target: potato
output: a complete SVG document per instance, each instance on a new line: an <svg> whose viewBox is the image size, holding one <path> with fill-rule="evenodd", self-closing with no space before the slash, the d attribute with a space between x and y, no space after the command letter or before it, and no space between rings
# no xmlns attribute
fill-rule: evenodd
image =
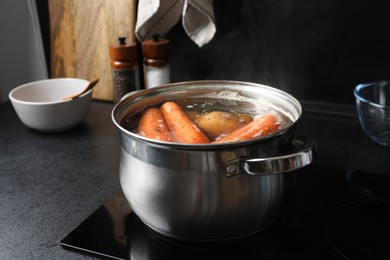
<svg viewBox="0 0 390 260"><path fill-rule="evenodd" d="M201 115L196 117L194 121L206 134L210 138L214 139L222 135L222 134L226 134L232 132L232 131L245 125L253 119L248 115L238 115L234 113L219 111L214 111L212 112L207 112Z"/></svg>
<svg viewBox="0 0 390 260"><path fill-rule="evenodd" d="M184 112L186 113L186 115L194 122L196 122L197 119L202 116L201 112L198 111L188 110Z"/></svg>
<svg viewBox="0 0 390 260"><path fill-rule="evenodd" d="M238 115L244 122L249 123L253 121L253 117L251 115L245 114L238 114Z"/></svg>

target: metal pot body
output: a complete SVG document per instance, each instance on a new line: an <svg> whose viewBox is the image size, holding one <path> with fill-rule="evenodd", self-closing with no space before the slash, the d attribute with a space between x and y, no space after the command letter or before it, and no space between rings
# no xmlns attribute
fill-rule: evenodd
<svg viewBox="0 0 390 260"><path fill-rule="evenodd" d="M262 229L276 220L281 211L286 194L292 189L295 176L294 171L313 162L315 154L315 144L311 139L295 137L293 129L301 114L301 106L294 98L279 90L257 84L226 81L209 81L178 83L134 93L121 100L113 110L113 120L120 130L121 136L120 182L125 196L133 210L144 223L159 233L173 238L202 241L208 241L232 239L248 235ZM169 100L177 100L181 98L217 91L226 91L226 89L237 91L241 94L257 100L270 95L275 99L273 104L281 108L291 115L294 123L282 131L264 138L241 142L212 145L188 145L165 143L141 137L127 130L122 124L130 114L134 114L143 108Z"/></svg>

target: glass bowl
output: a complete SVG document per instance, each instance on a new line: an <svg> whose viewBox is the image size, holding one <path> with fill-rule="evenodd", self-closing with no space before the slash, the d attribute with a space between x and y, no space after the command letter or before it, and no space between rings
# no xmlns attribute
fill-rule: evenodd
<svg viewBox="0 0 390 260"><path fill-rule="evenodd" d="M390 81L377 81L379 82L364 83L357 85L353 92L356 99L356 106L359 118L359 120L364 131L372 141L390 148Z"/></svg>

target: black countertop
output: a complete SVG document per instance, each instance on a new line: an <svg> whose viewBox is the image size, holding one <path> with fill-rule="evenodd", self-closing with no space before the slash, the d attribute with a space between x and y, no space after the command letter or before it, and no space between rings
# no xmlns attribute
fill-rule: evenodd
<svg viewBox="0 0 390 260"><path fill-rule="evenodd" d="M61 248L60 241L84 220L108 198L120 190L118 175L119 149L119 136L111 120L112 103L94 101L86 120L74 129L66 132L49 134L37 132L26 127L21 123L9 102L0 105L0 203L1 207L0 220L0 259L87 259L91 257ZM314 137L318 144L318 159L314 164L368 172L383 175L390 174L390 150L369 141L362 131L352 106L338 106L318 103L302 102L305 108L303 117L297 126L297 134Z"/></svg>
<svg viewBox="0 0 390 260"><path fill-rule="evenodd" d="M111 120L112 103L93 102L86 120L74 129L66 132L48 134L29 129L19 120L10 102L0 104L0 203L1 207L0 216L0 259L83 259L87 257L60 248L59 242L92 212L98 207L119 188L118 172L119 148L119 139L118 134Z"/></svg>

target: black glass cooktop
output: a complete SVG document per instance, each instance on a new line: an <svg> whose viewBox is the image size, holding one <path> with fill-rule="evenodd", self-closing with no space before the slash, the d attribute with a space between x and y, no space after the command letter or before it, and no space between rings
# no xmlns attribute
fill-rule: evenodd
<svg viewBox="0 0 390 260"><path fill-rule="evenodd" d="M276 259L390 259L390 250L388 246L390 241L390 190L390 180L388 176L378 175L320 166L313 164L293 174L297 175L295 190L294 194L290 197L280 217L273 224L251 236L237 240L223 242L201 243L194 243L168 239L156 233L147 227L131 210L121 193L110 198L60 242L65 249L75 250L84 254L91 254L99 258L118 259Z"/></svg>

